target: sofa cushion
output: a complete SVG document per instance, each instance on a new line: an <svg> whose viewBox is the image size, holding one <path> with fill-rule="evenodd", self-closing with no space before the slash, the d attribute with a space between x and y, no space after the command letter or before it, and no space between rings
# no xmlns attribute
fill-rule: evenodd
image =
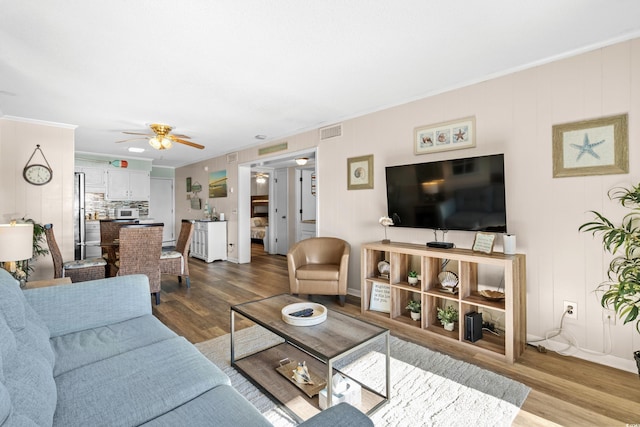
<svg viewBox="0 0 640 427"><path fill-rule="evenodd" d="M4 398L0 408L0 420L5 417L7 425L50 425L52 421L57 399L56 388L53 376L54 355L49 343L49 330L26 302L18 283L8 273L0 269L0 336L1 377L2 384L0 395L9 397L8 403Z"/></svg>
<svg viewBox="0 0 640 427"><path fill-rule="evenodd" d="M57 337L51 338L51 345L56 355L56 363L54 369L54 376L56 377L64 373L106 358L111 357L164 340L178 336L152 315L144 316L98 328L81 331Z"/></svg>
<svg viewBox="0 0 640 427"><path fill-rule="evenodd" d="M222 427L249 426L254 427L264 426L269 427L272 425L260 413L257 409L248 402L245 398L229 385L221 385L205 393L177 408L143 425L147 427L173 427L187 424L191 427L207 427L211 426Z"/></svg>
<svg viewBox="0 0 640 427"><path fill-rule="evenodd" d="M102 360L67 372L56 377L58 392L58 405L55 412L54 425L62 426L77 425L88 426L92 425L128 426L142 424L190 401L217 386L230 383L229 378L218 368L182 337L175 337Z"/></svg>

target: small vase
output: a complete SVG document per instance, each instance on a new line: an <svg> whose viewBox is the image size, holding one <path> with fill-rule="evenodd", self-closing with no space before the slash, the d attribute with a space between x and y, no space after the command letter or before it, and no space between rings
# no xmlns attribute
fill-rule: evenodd
<svg viewBox="0 0 640 427"><path fill-rule="evenodd" d="M416 277L408 277L408 283L415 286L418 282L418 278Z"/></svg>
<svg viewBox="0 0 640 427"><path fill-rule="evenodd" d="M420 320L421 316L421 313L417 312L419 313L414 312L410 312L410 313L412 320L416 321Z"/></svg>
<svg viewBox="0 0 640 427"><path fill-rule="evenodd" d="M444 325L444 329L448 331L453 331L455 326L456 325L452 322L450 323L445 323Z"/></svg>

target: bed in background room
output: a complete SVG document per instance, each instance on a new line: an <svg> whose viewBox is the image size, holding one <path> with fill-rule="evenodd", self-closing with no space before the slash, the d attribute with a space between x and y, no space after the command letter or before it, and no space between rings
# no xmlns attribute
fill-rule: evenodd
<svg viewBox="0 0 640 427"><path fill-rule="evenodd" d="M266 244L265 240L268 224L268 205L269 201L267 195L260 195L256 196L251 196L251 230L250 228L252 242L261 243Z"/></svg>

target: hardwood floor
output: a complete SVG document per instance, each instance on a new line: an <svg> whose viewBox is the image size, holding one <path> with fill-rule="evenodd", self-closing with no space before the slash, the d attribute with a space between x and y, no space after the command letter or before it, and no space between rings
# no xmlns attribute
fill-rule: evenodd
<svg viewBox="0 0 640 427"><path fill-rule="evenodd" d="M434 339L427 342L409 329L401 329L376 317L365 317L370 321L390 328L394 335L498 373L528 385L532 390L514 423L517 426L555 425L578 426L615 426L629 424L640 424L640 379L638 375L551 352L541 353L529 346L521 359L513 365L507 365L487 356L442 340ZM249 265L218 261L210 264L190 258L191 288L178 284L176 277L163 276L161 305L153 307L154 314L170 328L193 343L204 341L229 333L230 305L288 292L288 277L286 257L266 254L260 245L253 244L252 249L252 261ZM333 297L317 297L313 300L331 308L361 318L358 298L348 297L346 307L340 307ZM251 326L249 321L235 323L240 327Z"/></svg>

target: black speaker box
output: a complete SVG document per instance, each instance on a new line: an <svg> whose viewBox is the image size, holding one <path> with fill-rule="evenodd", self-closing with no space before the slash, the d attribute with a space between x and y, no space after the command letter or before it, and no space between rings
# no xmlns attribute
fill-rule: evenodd
<svg viewBox="0 0 640 427"><path fill-rule="evenodd" d="M465 314L465 339L469 341L474 342L482 338L482 323L483 321L481 313L474 312L470 312Z"/></svg>

